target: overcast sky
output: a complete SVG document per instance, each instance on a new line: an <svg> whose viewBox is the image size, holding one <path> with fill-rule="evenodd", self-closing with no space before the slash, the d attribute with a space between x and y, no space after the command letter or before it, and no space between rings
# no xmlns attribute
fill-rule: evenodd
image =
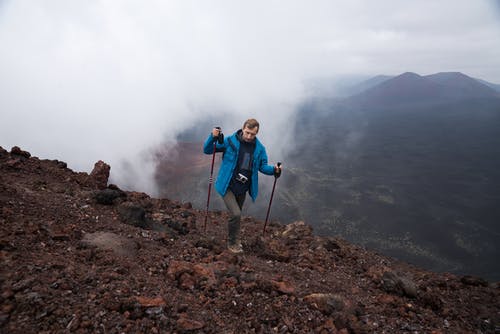
<svg viewBox="0 0 500 334"><path fill-rule="evenodd" d="M90 172L95 161L101 159L111 164L113 178L119 184L126 184L153 191L148 181L152 166L137 162L147 160L149 152L162 143L172 141L179 132L208 116L213 120L230 113L239 123L227 125L229 133L247 117L257 117L261 122L261 138L272 152L278 152L285 140L275 140L286 133L286 124L292 110L304 95L303 82L316 77L340 78L346 75L395 75L409 70L423 75L443 71L457 71L500 84L500 1L463 0L375 1L368 0L324 1L186 1L136 1L0 0L0 146L9 149L15 144L39 157L66 161L73 170Z"/></svg>

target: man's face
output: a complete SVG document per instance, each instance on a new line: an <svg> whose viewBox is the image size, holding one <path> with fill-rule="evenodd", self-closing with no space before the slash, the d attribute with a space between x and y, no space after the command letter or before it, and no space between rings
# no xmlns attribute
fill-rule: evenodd
<svg viewBox="0 0 500 334"><path fill-rule="evenodd" d="M245 142L251 142L255 139L258 132L258 127L251 129L247 127L246 127L242 129L242 137Z"/></svg>

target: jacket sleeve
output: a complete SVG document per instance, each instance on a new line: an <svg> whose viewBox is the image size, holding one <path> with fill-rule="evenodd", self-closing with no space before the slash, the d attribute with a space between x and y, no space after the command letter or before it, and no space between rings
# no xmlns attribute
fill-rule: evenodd
<svg viewBox="0 0 500 334"><path fill-rule="evenodd" d="M267 175L274 175L274 166L270 165L268 165L268 161L267 154L265 149L264 147L260 155L259 170L261 172Z"/></svg>
<svg viewBox="0 0 500 334"><path fill-rule="evenodd" d="M209 134L203 146L203 152L206 154L213 154L213 149L214 139L212 135L213 134ZM216 142L216 152L222 152L224 151L226 147L227 139L224 139L224 143L222 144L218 144L220 143Z"/></svg>

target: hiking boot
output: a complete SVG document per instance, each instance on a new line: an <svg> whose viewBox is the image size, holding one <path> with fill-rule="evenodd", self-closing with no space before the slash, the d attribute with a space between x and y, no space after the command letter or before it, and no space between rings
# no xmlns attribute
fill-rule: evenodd
<svg viewBox="0 0 500 334"><path fill-rule="evenodd" d="M243 253L243 248L241 243L239 242L232 244L228 244L228 250L232 252L233 253L237 254L239 253Z"/></svg>

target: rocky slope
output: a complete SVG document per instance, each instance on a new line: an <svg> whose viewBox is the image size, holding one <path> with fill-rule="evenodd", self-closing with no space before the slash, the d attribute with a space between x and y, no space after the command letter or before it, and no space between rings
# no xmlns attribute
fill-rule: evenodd
<svg viewBox="0 0 500 334"><path fill-rule="evenodd" d="M100 161L91 174L72 172L63 162L38 159L16 147L8 152L0 147L0 286L0 332L5 333L355 333L495 333L500 331L500 286L475 277L464 277L428 272L368 251L337 238L315 237L307 223L300 222L284 225L273 223L262 237L263 222L245 216L242 228L244 255L234 255L225 250L225 223L227 216L224 212L210 212L208 227L204 230L204 212L192 209L190 204L172 200L150 198L147 194L121 191L118 187L106 184L110 167Z"/></svg>

